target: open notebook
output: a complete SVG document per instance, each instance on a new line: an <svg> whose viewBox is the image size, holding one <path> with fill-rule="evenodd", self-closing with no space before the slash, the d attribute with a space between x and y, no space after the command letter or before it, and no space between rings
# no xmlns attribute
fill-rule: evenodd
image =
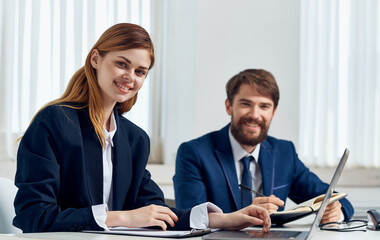
<svg viewBox="0 0 380 240"><path fill-rule="evenodd" d="M280 226L286 223L302 218L318 211L320 208L322 204L325 194L321 195L304 202L299 204L291 209L283 211L275 212L271 214L270 215L272 224L277 224L275 225ZM347 196L347 194L343 193L333 193L328 204L330 204L343 198Z"/></svg>

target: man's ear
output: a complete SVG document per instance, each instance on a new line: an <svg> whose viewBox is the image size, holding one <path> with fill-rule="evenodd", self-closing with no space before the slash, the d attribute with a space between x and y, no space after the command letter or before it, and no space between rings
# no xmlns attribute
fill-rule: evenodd
<svg viewBox="0 0 380 240"><path fill-rule="evenodd" d="M232 106L228 99L226 99L225 102L226 111L229 116L233 115L232 114Z"/></svg>
<svg viewBox="0 0 380 240"><path fill-rule="evenodd" d="M277 106L276 106L273 111L272 118L272 120L275 115L277 108Z"/></svg>
<svg viewBox="0 0 380 240"><path fill-rule="evenodd" d="M91 64L93 68L97 69L98 65L99 57L100 59L99 51L96 49L94 49L91 54L91 59L90 57Z"/></svg>

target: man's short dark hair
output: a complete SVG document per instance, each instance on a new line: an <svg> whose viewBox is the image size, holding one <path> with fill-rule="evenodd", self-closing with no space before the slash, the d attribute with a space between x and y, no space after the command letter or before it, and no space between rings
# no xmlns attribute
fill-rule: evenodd
<svg viewBox="0 0 380 240"><path fill-rule="evenodd" d="M279 89L275 79L273 75L269 72L265 70L261 69L247 69L242 71L234 76L227 82L226 87L227 97L228 101L232 104L234 97L238 92L242 84L248 84L255 87L258 92L264 96L269 97L273 100L274 104L274 110L278 106L279 98Z"/></svg>

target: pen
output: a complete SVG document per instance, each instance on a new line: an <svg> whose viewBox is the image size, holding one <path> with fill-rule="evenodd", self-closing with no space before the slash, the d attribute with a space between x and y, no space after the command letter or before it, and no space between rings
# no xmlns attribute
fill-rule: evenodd
<svg viewBox="0 0 380 240"><path fill-rule="evenodd" d="M242 184L239 184L240 187L253 193L254 193L258 196L263 197L267 197L261 193L258 192Z"/></svg>

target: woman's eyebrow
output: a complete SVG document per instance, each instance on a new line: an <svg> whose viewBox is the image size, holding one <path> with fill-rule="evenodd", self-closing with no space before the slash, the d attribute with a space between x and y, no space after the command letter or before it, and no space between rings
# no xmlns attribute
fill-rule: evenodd
<svg viewBox="0 0 380 240"><path fill-rule="evenodd" d="M125 57L123 56L119 56L117 57L121 58L127 62L127 63L131 64L131 61ZM138 67L145 70L150 69L148 67L140 66Z"/></svg>
<svg viewBox="0 0 380 240"><path fill-rule="evenodd" d="M125 57L123 56L117 56L120 58L124 59L126 62L131 63L131 61Z"/></svg>

